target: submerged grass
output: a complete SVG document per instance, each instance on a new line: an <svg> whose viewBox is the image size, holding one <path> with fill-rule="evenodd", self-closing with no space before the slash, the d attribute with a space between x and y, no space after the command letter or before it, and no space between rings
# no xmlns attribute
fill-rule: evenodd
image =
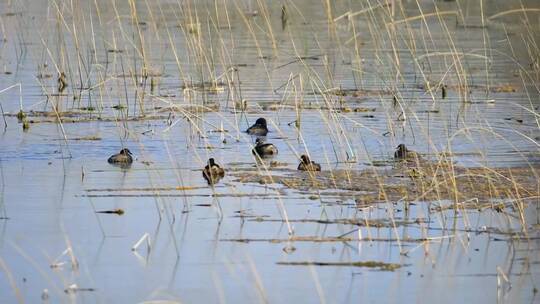
<svg viewBox="0 0 540 304"><path fill-rule="evenodd" d="M375 268L381 271L394 271L404 266L397 264L387 263L375 261L355 262L327 262L302 261L298 262L277 262L276 264L280 265L295 266L343 266L356 267L371 268Z"/></svg>
<svg viewBox="0 0 540 304"><path fill-rule="evenodd" d="M313 175L305 174L293 174L293 170L286 175L273 175L271 180L275 183L281 184L293 189L307 191L333 189L354 191L358 193L358 201L363 205L379 202L396 201L426 201L455 200L459 202L475 199L483 204L495 199L508 200L517 199L523 197L539 197L538 186L540 167L535 166L522 168L467 168L456 166L441 165L436 163L410 164L396 162L396 167L389 169L355 171L347 170L324 171ZM256 172L231 172L238 182L266 183L270 182L267 175Z"/></svg>

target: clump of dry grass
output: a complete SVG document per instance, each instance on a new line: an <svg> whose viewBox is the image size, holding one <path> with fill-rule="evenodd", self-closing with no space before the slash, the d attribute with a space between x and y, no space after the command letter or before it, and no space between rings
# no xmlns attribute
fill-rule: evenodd
<svg viewBox="0 0 540 304"><path fill-rule="evenodd" d="M540 196L537 183L540 167L524 167L503 169L479 168L467 168L455 166L432 165L401 165L391 169L353 171L349 170L337 170L321 172L313 175L299 173L297 174L273 175L271 179L265 173L251 172L236 172L230 173L241 183L249 182L266 184L271 181L297 190L308 191L332 189L355 191L368 194L358 194L363 202L410 201L424 201L455 200L459 202L475 199L485 203L495 199L508 200L517 199L521 197L535 197Z"/></svg>

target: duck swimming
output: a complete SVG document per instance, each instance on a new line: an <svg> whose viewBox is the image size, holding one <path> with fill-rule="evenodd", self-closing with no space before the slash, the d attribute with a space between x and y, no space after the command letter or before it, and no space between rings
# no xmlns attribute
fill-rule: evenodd
<svg viewBox="0 0 540 304"><path fill-rule="evenodd" d="M310 159L307 155L303 155L302 154L300 163L298 166L298 170L305 171L321 171L321 166L315 162L310 160Z"/></svg>
<svg viewBox="0 0 540 304"><path fill-rule="evenodd" d="M255 147L253 148L252 153L257 156L257 155L262 158L270 157L278 154L278 150L273 144L269 143L263 143L265 142L261 138L257 138Z"/></svg>
<svg viewBox="0 0 540 304"><path fill-rule="evenodd" d="M404 144L400 144L396 147L396 151L394 153L394 158L397 160L404 160L409 158L413 158L417 157L417 153L413 151L408 149Z"/></svg>
<svg viewBox="0 0 540 304"><path fill-rule="evenodd" d="M215 162L214 158L209 158L208 163L203 170L202 174L205 179L208 183L210 185L212 185L216 183L221 179L224 177L225 173L224 169L222 168L217 164Z"/></svg>
<svg viewBox="0 0 540 304"><path fill-rule="evenodd" d="M266 136L268 132L267 123L265 118L258 118L255 123L246 130L247 133L251 135L262 136Z"/></svg>
<svg viewBox="0 0 540 304"><path fill-rule="evenodd" d="M132 154L129 149L125 148L124 148L117 154L112 155L108 160L108 163L113 164L131 164L133 161Z"/></svg>

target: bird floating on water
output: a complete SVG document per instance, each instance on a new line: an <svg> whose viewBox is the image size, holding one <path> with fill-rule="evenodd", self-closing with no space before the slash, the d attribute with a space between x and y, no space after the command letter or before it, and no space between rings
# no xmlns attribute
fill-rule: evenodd
<svg viewBox="0 0 540 304"><path fill-rule="evenodd" d="M301 158L300 164L298 166L298 170L305 171L321 171L321 165L315 162L310 160L310 159L307 155L303 155L299 158Z"/></svg>
<svg viewBox="0 0 540 304"><path fill-rule="evenodd" d="M409 159L418 158L418 154L414 151L410 150L403 144L399 144L396 148L396 149L394 153L394 158L397 160L405 160Z"/></svg>
<svg viewBox="0 0 540 304"><path fill-rule="evenodd" d="M132 154L130 150L126 148L124 148L118 153L113 155L108 159L108 163L113 164L131 164L133 161Z"/></svg>
<svg viewBox="0 0 540 304"><path fill-rule="evenodd" d="M222 168L216 163L215 162L214 158L209 158L208 163L203 170L202 174L205 179L208 183L210 185L212 185L216 183L221 179L224 177L225 173L224 169Z"/></svg>
<svg viewBox="0 0 540 304"><path fill-rule="evenodd" d="M251 135L260 136L266 136L268 132L267 123L265 118L258 118L255 123L246 130L247 133Z"/></svg>
<svg viewBox="0 0 540 304"><path fill-rule="evenodd" d="M262 158L270 157L278 154L278 150L273 144L269 143L265 143L263 139L259 138L257 138L255 147L253 148L252 153L257 156L257 155Z"/></svg>

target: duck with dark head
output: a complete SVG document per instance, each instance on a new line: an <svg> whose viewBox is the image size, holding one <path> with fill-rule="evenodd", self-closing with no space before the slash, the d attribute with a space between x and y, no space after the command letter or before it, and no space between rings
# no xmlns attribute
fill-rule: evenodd
<svg viewBox="0 0 540 304"><path fill-rule="evenodd" d="M218 181L224 177L225 173L224 169L222 168L216 163L215 162L214 158L210 158L202 173L203 174L203 178L207 181L209 185L212 185L218 182Z"/></svg>
<svg viewBox="0 0 540 304"><path fill-rule="evenodd" d="M113 155L108 159L108 163L113 164L131 164L133 161L132 154L130 150L126 148L124 148L118 153Z"/></svg>
<svg viewBox="0 0 540 304"><path fill-rule="evenodd" d="M306 155L302 155L300 158L300 163L298 166L298 170L305 171L321 171L321 165L315 162L310 160L310 158Z"/></svg>
<svg viewBox="0 0 540 304"><path fill-rule="evenodd" d="M396 148L396 149L394 153L394 158L397 160L405 160L409 159L409 160L417 158L421 158L420 157L415 151L410 150L403 144L399 144Z"/></svg>
<svg viewBox="0 0 540 304"><path fill-rule="evenodd" d="M255 123L246 130L247 133L251 135L260 136L266 136L268 132L267 123L265 118L258 118Z"/></svg>
<svg viewBox="0 0 540 304"><path fill-rule="evenodd" d="M265 143L263 139L259 138L257 138L255 147L253 148L252 153L256 156L258 155L259 157L264 158L270 157L274 156L278 154L278 150L273 144L269 143Z"/></svg>

